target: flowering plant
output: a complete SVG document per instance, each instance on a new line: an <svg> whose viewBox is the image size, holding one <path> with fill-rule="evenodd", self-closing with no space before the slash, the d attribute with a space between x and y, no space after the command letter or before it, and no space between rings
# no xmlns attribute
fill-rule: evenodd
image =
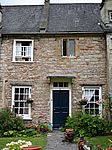
<svg viewBox="0 0 112 150"><path fill-rule="evenodd" d="M31 146L33 144L29 141L21 140L16 141L18 142L14 142L12 141L11 143L7 143L5 148L1 149L4 150L21 150L21 148Z"/></svg>

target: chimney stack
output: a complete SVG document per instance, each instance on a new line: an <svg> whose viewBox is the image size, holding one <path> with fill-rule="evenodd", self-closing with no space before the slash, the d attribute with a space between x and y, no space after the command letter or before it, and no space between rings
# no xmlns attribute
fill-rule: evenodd
<svg viewBox="0 0 112 150"><path fill-rule="evenodd" d="M44 3L42 14L41 13L40 25L39 30L40 28L40 32L46 32L48 23L49 10L50 0L45 0Z"/></svg>
<svg viewBox="0 0 112 150"><path fill-rule="evenodd" d="M0 3L0 30L2 26L2 8Z"/></svg>

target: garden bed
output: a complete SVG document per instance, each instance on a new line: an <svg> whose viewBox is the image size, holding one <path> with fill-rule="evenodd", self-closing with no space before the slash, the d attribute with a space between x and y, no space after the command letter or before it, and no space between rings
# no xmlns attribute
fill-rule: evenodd
<svg viewBox="0 0 112 150"><path fill-rule="evenodd" d="M20 140L31 141L33 146L39 145L40 146L43 148L46 146L46 140L47 136L45 135L39 135L36 137L24 137L26 138L22 137L20 137L16 138L18 137L8 138L9 137L4 138L0 138L0 150L4 148L6 145L6 144L11 142L12 141L16 141Z"/></svg>

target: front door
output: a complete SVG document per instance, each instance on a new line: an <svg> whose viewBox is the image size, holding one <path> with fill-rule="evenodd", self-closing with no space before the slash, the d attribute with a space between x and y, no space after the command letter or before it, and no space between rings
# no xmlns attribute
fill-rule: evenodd
<svg viewBox="0 0 112 150"><path fill-rule="evenodd" d="M63 126L66 120L66 119L69 115L69 90L53 90L53 128L58 128Z"/></svg>

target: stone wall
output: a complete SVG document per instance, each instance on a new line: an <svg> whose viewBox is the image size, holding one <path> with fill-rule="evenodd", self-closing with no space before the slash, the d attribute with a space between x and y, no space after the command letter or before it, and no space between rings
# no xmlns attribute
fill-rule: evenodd
<svg viewBox="0 0 112 150"><path fill-rule="evenodd" d="M62 57L61 47L62 37L39 37L33 36L29 38L34 39L34 62L12 62L13 44L13 40L19 38L19 39L23 37L4 37L2 43L2 61L4 69L4 73L5 83L4 87L5 95L5 99L6 105L11 106L12 86L13 84L26 83L30 83L32 86L32 97L34 101L32 109L33 120L37 121L40 116L42 116L44 120L50 121L50 85L48 82L47 76L52 75L70 75L74 76L72 87L72 111L75 112L79 109L77 102L81 99L82 95L82 85L102 85L102 91L103 99L107 92L106 67L106 59L105 40L102 35L97 36L93 35L85 36L80 36L74 37L76 41L78 50L80 51L80 55L77 57Z"/></svg>

